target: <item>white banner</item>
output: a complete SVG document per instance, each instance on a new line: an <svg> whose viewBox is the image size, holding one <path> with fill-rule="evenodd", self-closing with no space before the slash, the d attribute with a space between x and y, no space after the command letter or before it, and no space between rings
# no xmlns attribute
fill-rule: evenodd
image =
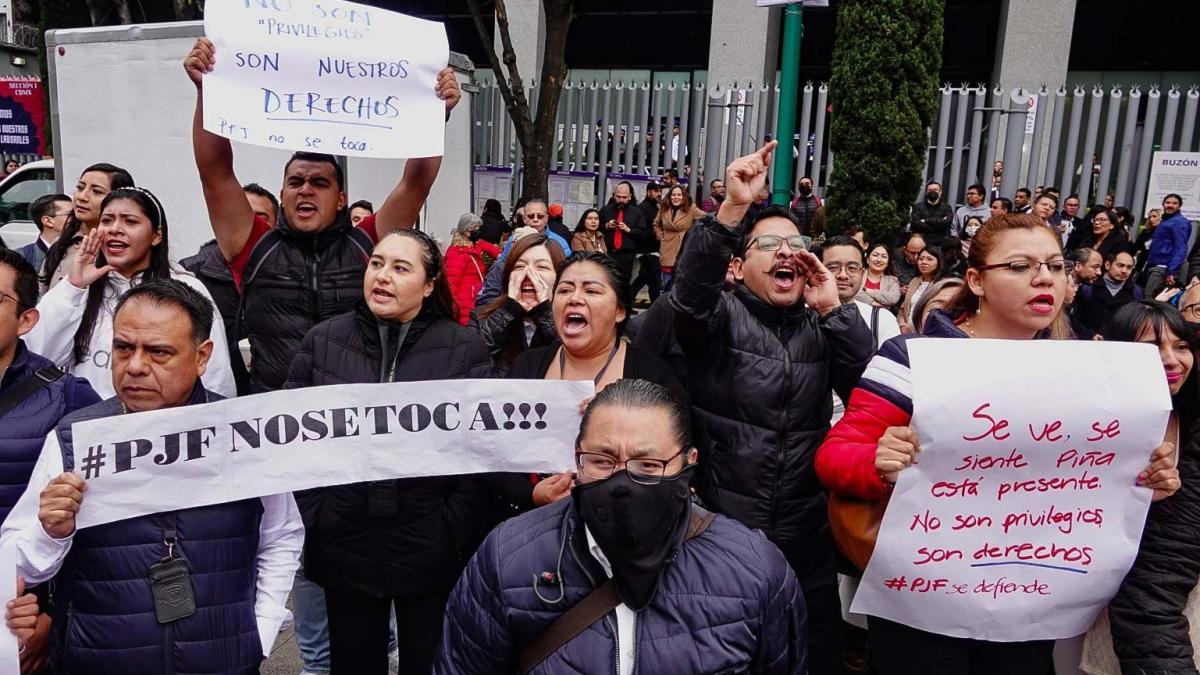
<svg viewBox="0 0 1200 675"><path fill-rule="evenodd" d="M73 424L74 468L89 484L76 524L82 528L153 513L208 505L317 487L388 479L490 472L561 472L573 467L574 441L579 429L579 403L593 393L593 383L585 381L517 380L448 380L403 383L342 385L273 392L207 404L125 415Z"/></svg>
<svg viewBox="0 0 1200 675"><path fill-rule="evenodd" d="M263 146L361 157L396 158L439 156L444 153L445 105L435 94L436 75L448 64L449 50L444 25L356 3L333 0L222 0L205 6L205 31L216 47L216 66L204 79L204 128L231 140Z"/></svg>
<svg viewBox="0 0 1200 675"><path fill-rule="evenodd" d="M882 617L929 632L999 642L1066 638L1084 633L1114 594L1134 561L1152 491L1134 483L1162 441L1170 407L1169 391L1157 351L1150 345L1100 342L920 339L908 342L913 374L913 425L923 447L916 464L902 472L884 516L877 545L850 611ZM1079 386L1078 364L1090 364L1087 386Z"/></svg>
<svg viewBox="0 0 1200 675"><path fill-rule="evenodd" d="M1161 208L1164 197L1172 193L1180 195L1183 200L1182 214L1190 221L1200 221L1200 152L1167 152L1155 151L1153 155L1144 217L1154 208Z"/></svg>
<svg viewBox="0 0 1200 675"><path fill-rule="evenodd" d="M17 586L16 551L12 545L0 548L0 593L3 597L0 602L5 604L16 597ZM15 675L20 673L19 656L19 644L15 635L5 626L0 626L0 674L11 674Z"/></svg>

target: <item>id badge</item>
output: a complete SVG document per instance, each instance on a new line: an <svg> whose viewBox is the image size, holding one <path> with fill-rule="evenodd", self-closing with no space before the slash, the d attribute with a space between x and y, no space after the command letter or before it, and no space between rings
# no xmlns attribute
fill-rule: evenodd
<svg viewBox="0 0 1200 675"><path fill-rule="evenodd" d="M192 616L196 611L194 591L187 563L183 558L170 558L161 561L150 568L148 574L158 623L165 624Z"/></svg>
<svg viewBox="0 0 1200 675"><path fill-rule="evenodd" d="M398 507L398 492L395 482L386 480L368 483L368 516L383 517L393 517L397 515Z"/></svg>

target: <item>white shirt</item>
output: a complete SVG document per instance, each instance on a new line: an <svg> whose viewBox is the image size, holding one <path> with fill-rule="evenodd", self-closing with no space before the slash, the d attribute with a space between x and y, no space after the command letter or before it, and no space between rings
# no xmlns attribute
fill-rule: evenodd
<svg viewBox="0 0 1200 675"><path fill-rule="evenodd" d="M113 332L113 316L119 296L132 287L131 280L114 271L108 274L104 297L92 333L88 354L83 362L75 363L73 357L74 335L83 317L88 291L72 285L68 279L64 279L43 295L37 307L40 314L40 321L23 339L30 350L54 362L64 371L86 379L103 400L116 395L112 380L111 355ZM213 343L213 351L202 381L206 389L227 398L236 397L236 388L222 319L214 304L214 319L210 337ZM172 262L171 277L186 284L212 302L211 296L200 280Z"/></svg>
<svg viewBox="0 0 1200 675"><path fill-rule="evenodd" d="M259 529L259 540L256 564L256 593L255 606L256 622L264 656L269 656L274 642L287 611L285 605L297 569L304 538L303 522L292 494L261 497L263 508ZM44 530L38 517L41 492L48 483L63 472L62 452L56 433L51 432L47 437L27 487L0 529L0 546L12 546L16 551L17 571L30 584L43 583L57 574L72 547L73 535L56 540ZM87 497L85 492L81 508L87 509Z"/></svg>
<svg viewBox="0 0 1200 675"><path fill-rule="evenodd" d="M632 675L636 646L634 632L635 625L637 618L635 612L625 604L621 603L616 608L617 645L618 649L618 675ZM608 577L613 578L611 565L592 535L585 525L585 531L590 553L599 563Z"/></svg>
<svg viewBox="0 0 1200 675"><path fill-rule="evenodd" d="M897 336L901 333L896 316L886 308L879 308L878 317L877 336L874 346L875 351L887 340ZM831 417L831 424L836 423L844 414L845 407L843 402L837 394L833 392L833 413ZM871 315L874 308L870 304L855 300L855 304L867 326L871 327Z"/></svg>

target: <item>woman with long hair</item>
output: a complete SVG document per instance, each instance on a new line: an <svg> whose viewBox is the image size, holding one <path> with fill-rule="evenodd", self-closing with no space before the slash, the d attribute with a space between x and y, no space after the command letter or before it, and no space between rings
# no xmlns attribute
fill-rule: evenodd
<svg viewBox="0 0 1200 675"><path fill-rule="evenodd" d="M168 222L161 203L151 192L142 188L130 187L110 191L100 203L90 204L84 214L96 211L98 224L85 235L76 253L71 257L69 271L63 283L57 284L43 296L38 306L42 319L24 339L30 349L57 363L63 370L87 379L102 398L115 396L111 368L114 311L120 295L133 286L152 279L172 278L187 284L211 301L211 294L196 277L169 260ZM236 387L222 320L214 305L215 320L212 331L213 353L202 379L205 388L226 397L236 396Z"/></svg>
<svg viewBox="0 0 1200 675"><path fill-rule="evenodd" d="M1135 265L1134 276L1138 284L1144 286L1149 247L1155 231L1162 219L1162 208L1153 208L1148 212L1145 223L1137 236L1133 249L1136 261Z"/></svg>
<svg viewBox="0 0 1200 675"><path fill-rule="evenodd" d="M893 309L900 301L902 293L900 284L894 273L890 248L886 243L876 242L867 249L867 264L864 270L863 287L855 298L873 306Z"/></svg>
<svg viewBox="0 0 1200 675"><path fill-rule="evenodd" d="M478 294L483 285L489 262L485 258L485 253L494 262L500 255L499 247L478 238L482 222L479 216L468 212L460 217L458 224L452 234L451 241L445 252L446 277L456 304L459 323L466 326Z"/></svg>
<svg viewBox="0 0 1200 675"><path fill-rule="evenodd" d="M898 318L903 333L912 332L913 315L913 308L932 284L944 276L944 260L940 249L929 245L917 257L917 273L909 284Z"/></svg>
<svg viewBox="0 0 1200 675"><path fill-rule="evenodd" d="M573 251L585 251L607 253L607 249L603 232L600 228L600 220L599 211L594 208L589 208L581 216L571 238L570 245Z"/></svg>
<svg viewBox="0 0 1200 675"><path fill-rule="evenodd" d="M1102 258L1106 260L1115 252L1127 247L1129 239L1126 230L1120 225L1117 213L1109 209L1100 209L1095 212L1091 219L1092 233L1083 239L1082 247L1090 248L1100 253Z"/></svg>
<svg viewBox="0 0 1200 675"><path fill-rule="evenodd" d="M1072 264L1064 258L1058 233L1046 227L1042 218L1024 214L1006 214L990 218L976 234L969 255L965 286L944 310L929 313L923 335L940 338L1029 340L1049 338L1051 326L1061 315ZM888 340L880 349L855 389L844 417L833 427L818 450L815 463L818 479L834 494L875 502L885 499L902 471L913 464L920 450L916 433L911 426L913 372L909 359L908 340L923 338L913 333ZM1050 669L1054 640L997 643L932 633L876 617L868 617L867 663L875 675L975 675L979 673L1045 673ZM1178 477L1161 471L1165 447L1146 451L1151 460L1139 483L1154 490L1157 498L1178 490Z"/></svg>
<svg viewBox="0 0 1200 675"><path fill-rule="evenodd" d="M73 258L79 253L79 245L83 236L91 232L99 224L103 199L113 190L134 187L134 181L129 172L122 168L106 163L98 163L85 168L76 184L72 199L72 212L58 240L50 247L40 272L43 292L56 285L68 274Z"/></svg>
<svg viewBox="0 0 1200 675"><path fill-rule="evenodd" d="M660 258L662 285L662 292L667 292L671 286L674 265L680 252L685 234L705 213L693 205L690 194L681 186L675 184L668 192L653 222L653 229L660 242Z"/></svg>

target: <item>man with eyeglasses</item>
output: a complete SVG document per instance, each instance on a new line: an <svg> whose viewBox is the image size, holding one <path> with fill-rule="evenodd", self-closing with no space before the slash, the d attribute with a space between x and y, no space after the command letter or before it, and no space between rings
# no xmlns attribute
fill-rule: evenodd
<svg viewBox="0 0 1200 675"><path fill-rule="evenodd" d="M567 241L547 227L549 222L549 214L548 207L545 201L536 198L528 201L519 212L525 226L532 228L540 234L544 234L561 247L565 256L571 255L571 249ZM483 306L490 302L500 295L502 291L503 269L507 255L516 241L517 237L510 237L500 255L488 270L484 280L484 284L477 297L476 306Z"/></svg>
<svg viewBox="0 0 1200 675"><path fill-rule="evenodd" d="M705 457L698 489L707 506L764 533L782 549L802 585L808 607L812 674L840 673L841 615L836 583L835 551L828 529L826 495L815 476L812 459L829 426L832 391L847 397L873 353L872 336L856 307L841 303L835 278L816 256L807 251L793 212L784 206L770 206L744 221L745 214L764 184L775 142L757 152L733 161L726 170L727 196L715 217L705 217L691 228L676 266L676 282L666 297L673 311L677 341L687 363L697 447ZM721 291L729 258L733 257L736 285L731 294Z"/></svg>
<svg viewBox="0 0 1200 675"><path fill-rule="evenodd" d="M1182 316L1196 335L1200 336L1200 281L1194 281L1183 293L1178 303Z"/></svg>
<svg viewBox="0 0 1200 675"><path fill-rule="evenodd" d="M576 480L571 497L504 522L488 536L461 576L448 602L441 646L433 671L437 675L506 675L513 672L600 674L663 673L805 673L807 632L804 599L786 560L761 532L753 532L732 519L707 513L688 498L698 454L692 443L687 409L662 386L642 380L624 379L604 387L586 409L576 442Z"/></svg>
<svg viewBox="0 0 1200 675"><path fill-rule="evenodd" d="M842 304L852 304L857 308L863 319L871 329L875 350L885 341L900 334L900 329L896 317L890 311L856 300L857 294L861 291L864 271L866 263L866 253L852 237L840 236L826 240L820 251L821 261L834 277L837 288L838 297Z"/></svg>
<svg viewBox="0 0 1200 675"><path fill-rule="evenodd" d="M72 199L65 194L50 194L38 198L30 204L29 215L39 230L39 238L35 241L17 250L33 268L39 272L49 249L59 238L72 212Z"/></svg>
<svg viewBox="0 0 1200 675"><path fill-rule="evenodd" d="M984 223L992 214L992 210L985 200L985 188L980 184L973 184L966 189L966 204L959 207L955 213L952 228L952 235L961 238L967 219L972 216L978 217Z"/></svg>
<svg viewBox="0 0 1200 675"><path fill-rule="evenodd" d="M1112 316L1122 307L1143 298L1142 289L1137 286L1131 278L1134 265L1134 258L1128 250L1118 250L1109 256L1104 265L1104 274L1092 283L1080 287L1074 303L1076 308L1075 312L1078 322L1086 334L1076 335L1080 338L1089 339L1099 332Z"/></svg>

